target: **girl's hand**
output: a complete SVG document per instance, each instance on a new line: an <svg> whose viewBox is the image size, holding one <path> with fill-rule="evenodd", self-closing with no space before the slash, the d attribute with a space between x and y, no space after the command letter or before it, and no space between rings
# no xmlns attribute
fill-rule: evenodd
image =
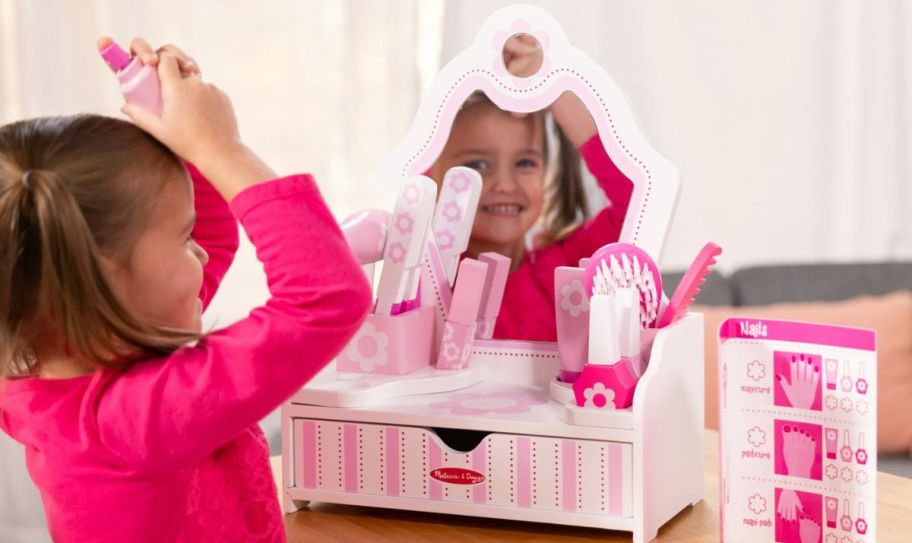
<svg viewBox="0 0 912 543"><path fill-rule="evenodd" d="M539 43L536 38L528 34L521 33L511 36L504 45L503 56L504 64L510 74L519 77L528 77L534 74L541 67L543 60L543 52Z"/></svg>
<svg viewBox="0 0 912 543"><path fill-rule="evenodd" d="M174 45L166 45L154 51L144 40L137 38L131 44L131 51L149 65L156 65L161 86L162 110L160 117L131 104L124 105L122 111L137 125L167 146L183 159L196 165L227 199L251 184L276 177L274 173L241 142L237 123L232 105L228 96L214 85L203 81L195 61ZM97 43L101 47L108 44L104 38Z"/></svg>
<svg viewBox="0 0 912 543"><path fill-rule="evenodd" d="M597 131L596 125L587 109L580 99L573 92L566 91L549 107L555 120L573 145L578 148L588 141ZM519 77L527 77L533 75L540 67L543 61L543 52L539 43L532 35L520 33L511 37L505 42L503 54L504 63L509 73ZM517 117L522 117L526 114L514 113Z"/></svg>
<svg viewBox="0 0 912 543"><path fill-rule="evenodd" d="M187 75L194 74L200 77L201 73L195 61L179 48L171 44L165 45L154 51L144 38L135 38L130 45L130 51L132 56L139 57L144 64L151 66L158 66L161 53L168 52L174 55L178 60L182 75ZM111 37L103 37L98 40L97 45L99 50L104 49L111 41Z"/></svg>
<svg viewBox="0 0 912 543"><path fill-rule="evenodd" d="M137 125L155 137L184 159L194 163L204 157L240 146L240 138L233 108L227 95L215 86L201 81L196 63L180 49L172 45L166 45L154 51L144 40L137 38L131 44L131 51L149 65L157 66L162 98L162 111L160 117L131 104L124 105L122 111Z"/></svg>

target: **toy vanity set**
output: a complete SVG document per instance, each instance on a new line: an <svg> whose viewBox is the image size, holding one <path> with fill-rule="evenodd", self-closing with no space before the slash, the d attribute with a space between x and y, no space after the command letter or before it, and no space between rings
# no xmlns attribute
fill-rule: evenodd
<svg viewBox="0 0 912 543"><path fill-rule="evenodd" d="M644 140L618 87L602 68L574 47L554 19L536 7L521 5L498 10L485 22L472 45L442 69L403 142L381 163L375 182L401 184L392 211L368 210L351 216L340 226L375 287L376 303L365 323L339 357L282 407L283 499L287 513L316 501L603 528L631 532L635 543L653 540L662 524L703 498L703 318L687 311L721 249L709 242L697 256L670 299L665 296L654 256L661 253L680 188L676 169ZM872 331L794 322L729 319L720 327L720 502L723 540L795 543L862 543L876 541L876 341ZM575 267L558 267L553 273L557 343L491 339L512 261L494 252L464 259L481 190L481 176L460 166L446 172L439 194L435 182L424 175L442 149L459 106L478 89L503 110L525 113L545 109L564 91L573 91L591 112L607 154L634 186L619 242L606 245ZM118 76L127 101L160 113L161 100L156 72L111 43L101 54ZM508 73L502 53L506 40L517 34L532 35L544 51L540 68L528 78Z"/></svg>
<svg viewBox="0 0 912 543"><path fill-rule="evenodd" d="M441 70L404 141L381 163L375 182L400 186L392 210L365 210L343 221L342 230L375 286L376 304L367 321L335 361L283 406L283 496L288 513L317 501L604 528L632 532L634 542L652 541L661 525L703 497L703 320L686 309L720 249L709 243L673 297L665 297L655 259L662 250L679 191L678 171L644 140L619 89L603 69L570 44L556 21L537 7L513 6L494 13L484 24L473 44ZM554 276L557 343L491 339L511 261L495 252L464 259L481 190L481 176L471 168L449 169L440 186L424 175L444 147L459 106L478 89L503 110L529 113L546 108L564 91L573 91L591 112L609 156L634 186L619 243L607 245L574 267L559 267ZM530 77L513 76L505 68L502 52L507 38L520 33L533 36L543 48L542 66Z"/></svg>

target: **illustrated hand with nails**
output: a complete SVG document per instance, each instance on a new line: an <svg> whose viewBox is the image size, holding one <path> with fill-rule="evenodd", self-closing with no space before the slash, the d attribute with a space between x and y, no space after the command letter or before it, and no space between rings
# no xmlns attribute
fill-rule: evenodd
<svg viewBox="0 0 912 543"><path fill-rule="evenodd" d="M785 425L782 430L782 450L787 470L789 475L807 478L811 477L811 469L814 463L816 451L816 439L805 431L796 426Z"/></svg>
<svg viewBox="0 0 912 543"><path fill-rule="evenodd" d="M803 507L797 494L794 490L788 489L783 489L779 497L779 501L777 511L782 519L788 521L795 521L798 517L797 512L803 512Z"/></svg>
<svg viewBox="0 0 912 543"><path fill-rule="evenodd" d="M803 355L791 357L789 364L790 379L787 381L783 375L777 374L776 376L789 402L795 408L810 409L816 398L820 381L820 371L813 361Z"/></svg>

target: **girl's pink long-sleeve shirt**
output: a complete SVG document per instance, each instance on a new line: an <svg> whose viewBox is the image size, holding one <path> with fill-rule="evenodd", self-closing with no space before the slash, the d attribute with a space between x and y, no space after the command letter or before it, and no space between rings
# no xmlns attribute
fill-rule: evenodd
<svg viewBox="0 0 912 543"><path fill-rule="evenodd" d="M361 325L372 299L369 286L310 175L289 176L250 187L234 198L229 206L202 176L191 166L198 220L193 235L209 254L201 296L204 307L210 302L238 247L237 220L243 225L265 268L271 299L242 320L168 356L138 362L124 371L99 370L87 376L57 380L33 378L13 379L0 383L0 428L25 445L28 470L42 494L52 538L61 542L286 541L265 438L256 423L288 398L338 353Z"/></svg>
<svg viewBox="0 0 912 543"><path fill-rule="evenodd" d="M591 256L601 246L618 240L626 214L633 188L631 181L614 165L605 150L600 137L596 134L580 147L579 151L589 169L608 198L610 203L594 217L560 241L542 248L530 250L518 268L510 273L507 280L500 312L495 325L494 337L500 339L516 339L540 341L556 341L556 329L554 279L554 270L560 266L578 266L580 258Z"/></svg>

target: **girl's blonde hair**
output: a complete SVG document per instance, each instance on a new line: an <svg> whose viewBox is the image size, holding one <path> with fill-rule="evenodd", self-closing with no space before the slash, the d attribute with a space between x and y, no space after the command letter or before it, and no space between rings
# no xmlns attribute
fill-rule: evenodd
<svg viewBox="0 0 912 543"><path fill-rule="evenodd" d="M0 375L8 377L35 374L38 368L34 353L35 341L55 341L71 356L102 366L122 367L139 357L168 352L196 338L195 334L145 324L130 313L115 295L101 270L102 255L128 266L133 245L146 226L159 195L168 180L186 174L181 160L162 144L129 122L95 115L78 115L20 121L0 127Z"/></svg>
<svg viewBox="0 0 912 543"><path fill-rule="evenodd" d="M552 243L562 239L572 232L589 218L588 202L583 184L580 154L556 123L553 123L554 138L549 138L547 133L544 134L544 159L548 166L545 179L545 201L541 219L545 243ZM475 104L486 103L496 106L482 91L474 91L460 107L460 112ZM547 126L545 122L546 112L542 110L531 114L540 118L543 127Z"/></svg>

